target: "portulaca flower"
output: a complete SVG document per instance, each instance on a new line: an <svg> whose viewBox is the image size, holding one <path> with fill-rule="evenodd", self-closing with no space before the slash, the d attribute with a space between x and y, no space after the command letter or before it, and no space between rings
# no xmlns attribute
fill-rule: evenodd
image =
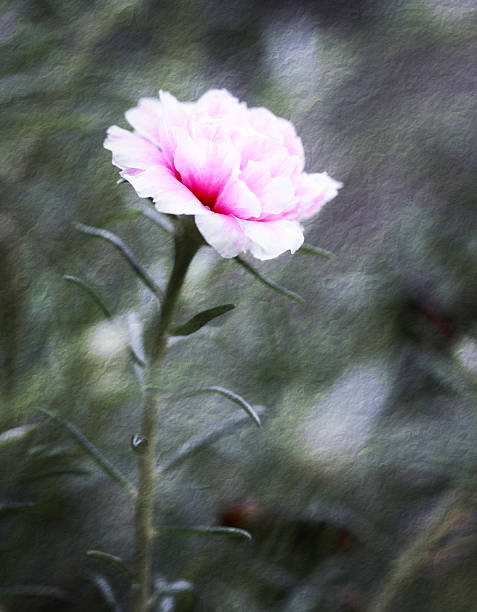
<svg viewBox="0 0 477 612"><path fill-rule="evenodd" d="M302 245L304 238L300 221L315 214L336 195L342 185L324 173L304 173L304 153L302 143L291 123L264 108L248 108L225 90L210 90L194 103L182 103L169 93L161 91L158 98L141 98L137 107L128 110L125 115L134 132L115 126L110 127L104 145L113 155L113 163L121 169L121 176L132 185L140 197L152 198L158 211L176 215L194 215L197 227L207 243L223 257L231 258L245 251L262 260L271 259L289 250L293 253Z"/></svg>

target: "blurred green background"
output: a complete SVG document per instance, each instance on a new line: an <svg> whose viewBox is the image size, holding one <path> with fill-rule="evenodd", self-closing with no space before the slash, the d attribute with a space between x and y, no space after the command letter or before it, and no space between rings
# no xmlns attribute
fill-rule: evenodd
<svg viewBox="0 0 477 612"><path fill-rule="evenodd" d="M0 611L128 610L128 580L85 552L93 548L131 559L133 510L126 495L100 471L63 428L36 410L47 407L73 422L125 473L135 477L135 459L129 440L139 427L141 391L125 350L126 335L154 310L153 299L111 245L73 230L75 220L115 231L132 248L159 284L164 284L171 266L171 238L147 218L114 216L141 203L129 185L116 185L118 174L102 145L108 125L127 126L122 113L161 88L188 102L210 89L224 87L251 106L265 106L294 123L304 143L308 172L325 171L345 184L338 197L306 225L306 241L334 252L330 261L299 253L256 265L264 274L306 297L304 308L266 289L232 261L222 260L210 249L202 248L187 277L178 322L217 304L234 302L238 308L194 335L174 342L167 357L164 395L208 385L228 387L264 409L262 430L245 422L162 475L157 508L163 525L240 525L253 533L254 543L188 536L157 540L157 580L190 582L194 592L160 598L157 610L317 612L477 611L477 500L475 494L477 455L477 321L475 169L476 163L477 10L473 0L328 0L312 2L195 1L14 0L0 3L1 208L0 213L1 432L29 423L38 426L19 440L0 438ZM236 412L236 407L218 396L200 396L165 408L160 429L161 460L165 462L180 445ZM81 276L95 288L116 318L109 324L89 297L61 278L64 273ZM30 597L18 584L63 589Z"/></svg>

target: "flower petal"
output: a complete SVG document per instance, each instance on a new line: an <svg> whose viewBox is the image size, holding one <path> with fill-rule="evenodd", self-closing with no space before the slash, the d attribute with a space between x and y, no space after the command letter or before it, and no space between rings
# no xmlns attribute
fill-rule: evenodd
<svg viewBox="0 0 477 612"><path fill-rule="evenodd" d="M309 174L303 172L297 181L298 186L295 194L298 204L294 211L290 211L289 218L301 219L305 219L314 215L328 202L338 195L338 191L343 185L342 183L333 179L326 172Z"/></svg>
<svg viewBox="0 0 477 612"><path fill-rule="evenodd" d="M174 167L180 173L182 182L205 204L212 206L219 194L223 189L234 172L237 173L240 165L240 156L237 150L231 145L230 141L211 141L204 139L194 140L188 137L182 138L174 155Z"/></svg>
<svg viewBox="0 0 477 612"><path fill-rule="evenodd" d="M188 135L188 127L192 105L179 102L174 96L167 92L159 91L161 109L158 126L159 138L160 146L167 164L172 171L174 168L174 154L180 141Z"/></svg>
<svg viewBox="0 0 477 612"><path fill-rule="evenodd" d="M223 258L231 258L236 256L244 250L245 242L245 235L236 219L232 216L210 212L206 215L196 216L195 220L197 227L207 243L213 247Z"/></svg>
<svg viewBox="0 0 477 612"><path fill-rule="evenodd" d="M203 94L196 103L197 110L200 115L205 114L210 117L225 116L230 117L232 113L238 113L243 108L240 104L237 98L225 89L213 89Z"/></svg>
<svg viewBox="0 0 477 612"><path fill-rule="evenodd" d="M113 164L122 169L133 168L140 169L144 169L162 162L162 155L158 148L141 136L132 133L117 126L113 125L108 129L106 138L103 147L113 152Z"/></svg>
<svg viewBox="0 0 477 612"><path fill-rule="evenodd" d="M289 177L281 176L271 178L267 162L249 161L247 166L241 174L241 177L257 197L262 207L261 219L265 218L269 215L279 214L289 209L294 205L295 197L295 188ZM244 218L241 214L237 216Z"/></svg>
<svg viewBox="0 0 477 612"><path fill-rule="evenodd" d="M208 211L197 199L174 175L169 169L163 165L157 165L146 170L140 173L129 173L125 170L120 174L130 182L140 197L146 198L152 197L159 212L174 214L191 214L198 215L207 213Z"/></svg>
<svg viewBox="0 0 477 612"><path fill-rule="evenodd" d="M302 228L298 222L281 220L277 221L259 221L237 220L245 234L247 238L246 248L258 259L265 260L274 258L288 250L294 253L303 244L304 238Z"/></svg>
<svg viewBox="0 0 477 612"><path fill-rule="evenodd" d="M140 99L137 106L125 112L125 117L129 124L142 136L146 138L156 145L160 147L160 141L159 124L161 113L161 105L158 99L154 98L146 97Z"/></svg>
<svg viewBox="0 0 477 612"><path fill-rule="evenodd" d="M245 182L234 176L229 179L226 185L217 198L213 208L214 212L225 214L230 214L243 219L258 218L261 213L261 205L259 200L255 194L251 191Z"/></svg>

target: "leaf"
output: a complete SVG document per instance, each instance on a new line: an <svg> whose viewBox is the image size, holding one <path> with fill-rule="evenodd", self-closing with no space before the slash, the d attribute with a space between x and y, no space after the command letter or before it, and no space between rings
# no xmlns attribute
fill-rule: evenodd
<svg viewBox="0 0 477 612"><path fill-rule="evenodd" d="M138 209L134 208L130 208L115 213L110 215L106 217L101 220L101 225L108 225L117 221L121 221L127 219L138 217L142 215L142 211Z"/></svg>
<svg viewBox="0 0 477 612"><path fill-rule="evenodd" d="M174 232L174 227L171 222L162 215L154 208L146 204L142 204L142 209L140 212L145 216L151 220L168 233L171 234Z"/></svg>
<svg viewBox="0 0 477 612"><path fill-rule="evenodd" d="M242 414L235 414L230 417L221 421L207 431L192 438L185 443L161 464L156 467L156 474L166 471L176 466L208 444L213 442L228 434L232 430L248 421L249 416ZM255 410L257 414L263 412L263 408L259 407Z"/></svg>
<svg viewBox="0 0 477 612"><path fill-rule="evenodd" d="M244 260L240 257L233 258L246 270L251 274L264 285L302 305L306 304L304 298L298 294L286 288L279 285L270 279L266 277L250 264Z"/></svg>
<svg viewBox="0 0 477 612"><path fill-rule="evenodd" d="M131 579L135 578L135 573L125 564L121 558L114 555L97 550L90 550L85 553L89 557L98 559L105 562L112 567L122 574L126 576Z"/></svg>
<svg viewBox="0 0 477 612"><path fill-rule="evenodd" d="M217 386L210 386L176 395L169 399L169 401L177 401L198 395L204 394L215 393L223 396L237 404L250 416L259 427L261 426L260 418L251 405L241 396L227 389Z"/></svg>
<svg viewBox="0 0 477 612"><path fill-rule="evenodd" d="M74 225L77 230L88 235L101 238L113 244L128 262L141 281L146 285L160 301L163 297L163 293L154 280L144 268L131 250L120 238L110 231L82 224L83 223L75 223Z"/></svg>
<svg viewBox="0 0 477 612"><path fill-rule="evenodd" d="M193 585L189 581L183 580L179 580L174 582L164 584L158 581L154 582L157 586L155 592L161 595L174 595L180 593L189 592L193 592Z"/></svg>
<svg viewBox="0 0 477 612"><path fill-rule="evenodd" d="M219 306L203 311L196 315L186 323L174 329L170 332L170 335L175 336L185 336L194 333L210 321L215 318L235 308L235 304L227 304Z"/></svg>
<svg viewBox="0 0 477 612"><path fill-rule="evenodd" d="M112 315L108 308L104 304L91 286L87 283L81 279L75 276L71 275L63 275L63 279L72 283L78 286L83 290L90 296L100 309L105 317L112 320Z"/></svg>
<svg viewBox="0 0 477 612"><path fill-rule="evenodd" d="M136 496L136 490L108 459L100 452L77 427L65 419L44 408L39 408L39 410L62 425L86 451L105 473L128 493L134 499Z"/></svg>
<svg viewBox="0 0 477 612"><path fill-rule="evenodd" d="M333 253L324 249L305 243L304 242L298 251L299 252L313 255L329 259L334 257Z"/></svg>
<svg viewBox="0 0 477 612"><path fill-rule="evenodd" d="M96 586L100 592L105 602L109 608L113 612L121 612L121 607L117 600L113 590L108 580L104 576L97 574L92 574L89 578Z"/></svg>
<svg viewBox="0 0 477 612"><path fill-rule="evenodd" d="M193 585L188 581L184 580L180 580L170 583L161 577L154 580L154 589L151 601L152 606L156 604L160 598L162 601L162 606L156 610L167 610L165 609L175 610L173 597L179 595L184 594L188 595L187 603L188 601L187 609L191 609L195 599L195 595ZM169 608L165 598L172 600L171 602L173 607Z"/></svg>
<svg viewBox="0 0 477 612"><path fill-rule="evenodd" d="M222 527L196 526L194 527L162 527L155 530L155 535L159 537L166 536L182 536L186 535L213 536L223 536L223 535L236 538L243 538L251 541L252 537L250 533L242 529L230 527Z"/></svg>
<svg viewBox="0 0 477 612"><path fill-rule="evenodd" d="M28 482L32 482L46 478L56 477L61 476L90 476L90 471L85 469L77 468L58 468L46 471L25 475L19 481L23 483Z"/></svg>
<svg viewBox="0 0 477 612"><path fill-rule="evenodd" d="M51 446L48 444L39 444L29 448L26 454L29 458L33 458L35 461L44 460L70 459L74 454L72 448L69 446Z"/></svg>
<svg viewBox="0 0 477 612"><path fill-rule="evenodd" d="M4 503L0 503L0 517L8 516L8 515L23 511L28 510L36 506L36 502L6 502Z"/></svg>
<svg viewBox="0 0 477 612"><path fill-rule="evenodd" d="M8 586L0 587L0 598L5 597L42 597L60 600L66 602L72 602L72 595L66 591L55 587L39 585L12 585Z"/></svg>
<svg viewBox="0 0 477 612"><path fill-rule="evenodd" d="M88 293L88 294L99 307L107 319L112 320L113 318L111 313L104 304L94 291L86 282L79 278L71 275L64 275L63 277L64 279L73 283L80 287ZM141 368L145 367L145 363L130 344L129 344L127 348L130 356L136 364L140 366Z"/></svg>
<svg viewBox="0 0 477 612"><path fill-rule="evenodd" d="M1 448L15 442L23 440L36 430L37 426L35 425L23 425L4 431L0 436L0 448Z"/></svg>
<svg viewBox="0 0 477 612"><path fill-rule="evenodd" d="M174 228L171 222L158 212L153 206L140 202L141 209L135 208L130 208L110 215L101 221L101 225L108 225L115 222L137 217L142 216L146 217L160 227L165 231L170 234L174 233ZM120 182L126 182L123 178Z"/></svg>

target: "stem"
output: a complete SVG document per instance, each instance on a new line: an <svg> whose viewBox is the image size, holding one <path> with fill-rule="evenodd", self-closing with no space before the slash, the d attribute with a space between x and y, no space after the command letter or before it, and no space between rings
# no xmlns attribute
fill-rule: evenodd
<svg viewBox="0 0 477 612"><path fill-rule="evenodd" d="M156 383L160 363L167 345L168 330L172 320L176 304L189 266L201 243L197 237L198 233L193 224L193 219L186 218L177 223L175 237L175 256L173 269L168 284L162 306L153 345L151 349L150 363L145 378L146 385L141 434L149 440L146 450L138 459L139 482L135 513L135 541L134 562L136 578L133 584L133 612L149 612L152 592L152 561L154 530L154 506L156 487L155 464L159 409L151 384Z"/></svg>

